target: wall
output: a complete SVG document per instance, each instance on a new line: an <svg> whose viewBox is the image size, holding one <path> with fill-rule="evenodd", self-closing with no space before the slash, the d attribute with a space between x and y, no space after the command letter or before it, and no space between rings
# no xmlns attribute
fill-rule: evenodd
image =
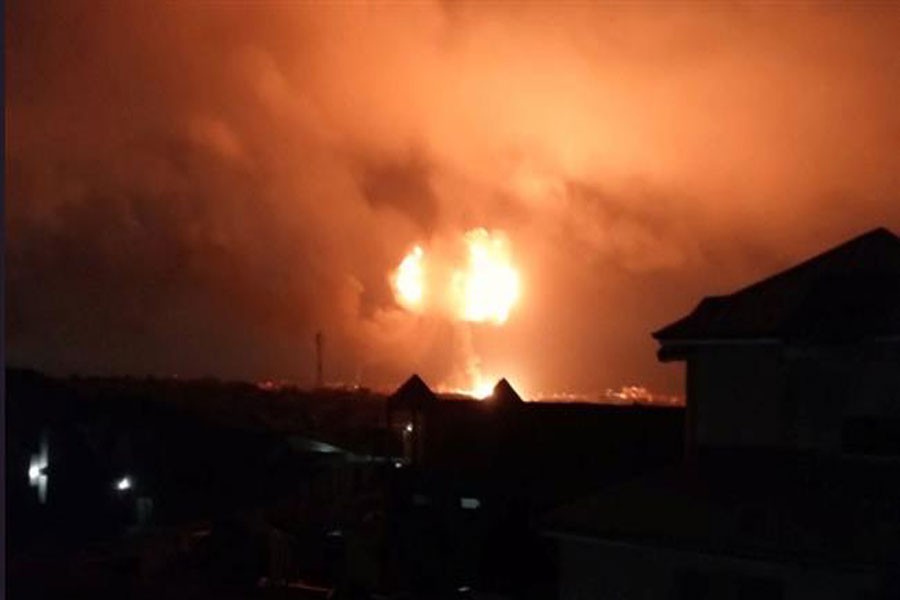
<svg viewBox="0 0 900 600"><path fill-rule="evenodd" d="M559 539L561 555L559 598L563 600L590 600L605 598L626 600L681 599L701 600L705 598L732 600L751 597L760 600L824 600L869 597L877 591L880 581L876 573L836 569L832 571L790 564L711 555L665 548L595 540Z"/></svg>
<svg viewBox="0 0 900 600"><path fill-rule="evenodd" d="M785 436L781 403L786 381L786 370L779 346L760 345L705 349L688 358L688 402L691 406L695 442L702 446L776 446L784 443Z"/></svg>
<svg viewBox="0 0 900 600"><path fill-rule="evenodd" d="M846 346L787 346L774 344L712 347L699 350L688 359L688 413L696 443L702 446L789 447L829 453L841 452L842 434L846 419L860 416L900 419L900 355L896 347L852 345Z"/></svg>

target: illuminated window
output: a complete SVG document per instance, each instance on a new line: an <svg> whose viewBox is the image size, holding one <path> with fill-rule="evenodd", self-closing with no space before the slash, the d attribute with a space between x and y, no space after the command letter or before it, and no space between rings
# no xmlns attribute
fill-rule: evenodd
<svg viewBox="0 0 900 600"><path fill-rule="evenodd" d="M462 497L460 499L460 504L461 508L469 510L474 510L479 508L481 504L480 500L476 498Z"/></svg>

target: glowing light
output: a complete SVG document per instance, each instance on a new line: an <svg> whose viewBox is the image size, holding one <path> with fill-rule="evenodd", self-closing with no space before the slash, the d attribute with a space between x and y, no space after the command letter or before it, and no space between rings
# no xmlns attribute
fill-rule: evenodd
<svg viewBox="0 0 900 600"><path fill-rule="evenodd" d="M117 480L115 484L115 488L119 491L126 491L132 488L132 482L129 476L125 476Z"/></svg>
<svg viewBox="0 0 900 600"><path fill-rule="evenodd" d="M412 433L414 429L413 424L411 423L407 423L405 427L405 432L408 433Z"/></svg>
<svg viewBox="0 0 900 600"><path fill-rule="evenodd" d="M512 250L507 237L502 231L474 228L453 239L437 238L427 250L421 245L414 246L389 275L396 301L402 307L413 312L439 316L461 324L459 330L470 355L469 363L478 364L471 346L469 323L501 326L506 323L521 294L520 274L512 259ZM486 378L468 365L461 389L458 376L448 389L453 392L481 400L491 397L495 379ZM407 427L405 434L411 433L412 429Z"/></svg>
<svg viewBox="0 0 900 600"><path fill-rule="evenodd" d="M484 400L490 397L493 393L493 384L490 378L485 378L481 376L475 376L471 387L467 389L459 390L459 393L466 395L478 400Z"/></svg>
<svg viewBox="0 0 900 600"><path fill-rule="evenodd" d="M461 239L463 251L462 258L454 252L442 252L439 245L436 257L426 253L422 246L415 246L402 260L390 276L395 298L402 307L414 312L438 312L458 321L503 325L520 296L520 276L513 263L507 238L500 232L491 232L481 227L466 232Z"/></svg>
<svg viewBox="0 0 900 600"><path fill-rule="evenodd" d="M423 262L424 252L421 246L415 246L400 264L394 274L393 283L397 300L403 307L413 311L422 310L425 293L425 283Z"/></svg>
<svg viewBox="0 0 900 600"><path fill-rule="evenodd" d="M626 404L642 404L665 405L674 406L683 405L683 398L676 395L671 395L657 394L650 391L645 386L633 385L626 385L616 390L612 389L607 389L604 394L604 398L607 402Z"/></svg>
<svg viewBox="0 0 900 600"><path fill-rule="evenodd" d="M29 485L36 488L39 502L42 504L46 504L48 485L48 476L46 472L49 462L49 447L46 438L46 434L42 434L39 453L31 455L28 470Z"/></svg>
<svg viewBox="0 0 900 600"><path fill-rule="evenodd" d="M460 504L461 508L465 509L470 510L478 509L481 504L480 500L476 498L462 497L460 499Z"/></svg>
<svg viewBox="0 0 900 600"><path fill-rule="evenodd" d="M453 276L453 287L461 301L458 307L459 318L466 321L501 325L507 321L511 309L519 297L519 274L512 265L505 237L493 236L485 229L474 229L465 234L465 241L468 248L468 263L465 269L456 271Z"/></svg>

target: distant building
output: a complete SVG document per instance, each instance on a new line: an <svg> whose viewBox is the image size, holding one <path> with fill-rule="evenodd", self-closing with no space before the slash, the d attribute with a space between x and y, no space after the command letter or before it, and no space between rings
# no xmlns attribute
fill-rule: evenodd
<svg viewBox="0 0 900 600"><path fill-rule="evenodd" d="M900 238L879 228L769 278L728 295L704 299L692 313L655 333L662 361L682 360L687 363L686 457L683 465L572 503L549 516L545 529L560 545L560 598L756 598L761 599L900 598L900 371Z"/></svg>
<svg viewBox="0 0 900 600"><path fill-rule="evenodd" d="M424 445L426 421L426 416L437 402L437 397L417 374L414 374L386 399L386 407L387 433L399 430L399 437L402 441L403 455L403 462L407 464L419 464L423 459L425 450ZM402 462L397 464L402 467Z"/></svg>

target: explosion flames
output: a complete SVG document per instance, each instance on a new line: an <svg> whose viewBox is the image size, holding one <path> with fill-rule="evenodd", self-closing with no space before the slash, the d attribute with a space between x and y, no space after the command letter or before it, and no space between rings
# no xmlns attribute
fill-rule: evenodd
<svg viewBox="0 0 900 600"><path fill-rule="evenodd" d="M396 301L407 310L418 312L422 309L424 298L425 279L423 265L423 259L424 253L421 246L415 246L399 265L393 279Z"/></svg>
<svg viewBox="0 0 900 600"><path fill-rule="evenodd" d="M490 232L482 227L465 232L462 240L466 250L464 260L426 254L421 245L415 246L403 259L393 274L392 281L396 302L411 312L443 312L456 321L502 325L508 320L510 312L520 297L520 280L518 271L513 264L507 238L500 232Z"/></svg>
<svg viewBox="0 0 900 600"><path fill-rule="evenodd" d="M460 324L459 336L469 358L465 376L468 381L466 389L453 390L481 400L491 394L493 382L480 372L478 359L471 347L469 323L503 326L520 297L521 289L519 273L512 260L512 254L508 238L501 232L476 227L449 244L438 242L427 253L421 245L416 245L403 259L390 276L396 302L406 310L417 313L437 314Z"/></svg>
<svg viewBox="0 0 900 600"><path fill-rule="evenodd" d="M468 263L465 270L455 272L452 282L453 290L459 299L457 303L463 320L473 322L488 322L499 326L507 321L509 313L519 296L519 274L511 264L506 239L497 235L492 236L484 229L475 229L464 235L468 250Z"/></svg>

